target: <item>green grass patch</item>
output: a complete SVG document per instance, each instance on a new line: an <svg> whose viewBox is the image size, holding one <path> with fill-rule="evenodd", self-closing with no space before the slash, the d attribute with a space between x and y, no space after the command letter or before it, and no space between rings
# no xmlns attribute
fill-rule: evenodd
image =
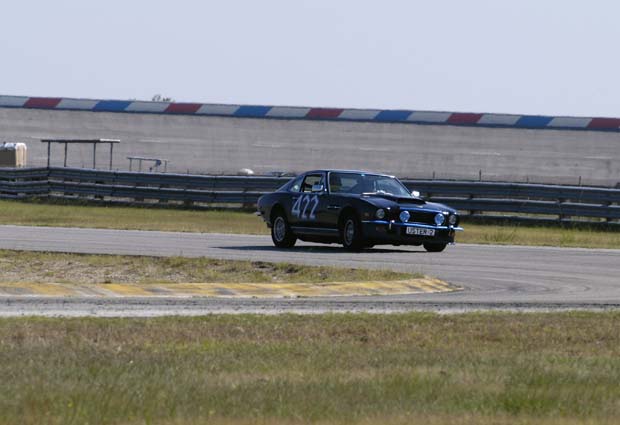
<svg viewBox="0 0 620 425"><path fill-rule="evenodd" d="M284 263L271 263L256 261L224 260L204 258L162 257L72 254L0 250L0 283L5 282L109 283L238 283L242 282L261 283L310 283L355 281L391 280L418 278L423 276L395 272L387 270L376 270L345 268L322 266L309 266Z"/></svg>
<svg viewBox="0 0 620 425"><path fill-rule="evenodd" d="M71 227L117 229L130 230L145 230L218 233L257 234L267 234L268 230L262 219L251 213L232 210L190 210L167 208L157 208L133 207L51 204L35 202L0 201L0 224L11 224L15 225Z"/></svg>
<svg viewBox="0 0 620 425"><path fill-rule="evenodd" d="M25 318L0 319L0 424L26 424L111 423L134 424L268 423L285 424L307 423L458 424L540 424L615 423L620 415L620 317L619 313L473 314L444 316L424 313L389 315L361 315L277 316L231 315L190 318L122 319L59 319Z"/></svg>
<svg viewBox="0 0 620 425"><path fill-rule="evenodd" d="M64 205L30 202L0 201L0 224L121 229L193 232L207 232L246 234L268 234L269 230L261 218L249 212L229 210L193 210L106 206ZM585 227L565 228L549 226L476 224L464 222L465 232L458 233L455 241L466 243L575 247L620 249L620 231L606 230Z"/></svg>

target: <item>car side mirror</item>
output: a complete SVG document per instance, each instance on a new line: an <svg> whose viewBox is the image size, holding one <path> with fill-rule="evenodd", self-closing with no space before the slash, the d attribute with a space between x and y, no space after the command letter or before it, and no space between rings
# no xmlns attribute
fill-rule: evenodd
<svg viewBox="0 0 620 425"><path fill-rule="evenodd" d="M416 190L412 190L411 192L412 196L419 198L420 196L420 192Z"/></svg>
<svg viewBox="0 0 620 425"><path fill-rule="evenodd" d="M314 184L312 187L311 191L314 193L321 192L323 192L324 188L323 184Z"/></svg>

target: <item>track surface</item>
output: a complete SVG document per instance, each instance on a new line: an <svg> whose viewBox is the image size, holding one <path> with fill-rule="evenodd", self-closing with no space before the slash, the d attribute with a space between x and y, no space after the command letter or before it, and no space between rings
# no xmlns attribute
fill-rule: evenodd
<svg viewBox="0 0 620 425"><path fill-rule="evenodd" d="M386 247L359 253L349 253L336 246L301 243L291 250L274 249L268 236L130 231L12 226L0 226L0 248L25 250L160 256L205 256L217 258L269 261L365 268L386 268L400 271L421 272L464 287L465 291L453 293L382 297L355 297L331 299L261 300L160 299L153 300L133 299L115 300L12 298L0 299L0 315L26 314L115 315L202 314L209 312L262 312L385 311L422 310L457 311L476 309L568 309L577 308L604 309L620 307L620 250L584 249L456 244L440 254L431 254L418 247Z"/></svg>

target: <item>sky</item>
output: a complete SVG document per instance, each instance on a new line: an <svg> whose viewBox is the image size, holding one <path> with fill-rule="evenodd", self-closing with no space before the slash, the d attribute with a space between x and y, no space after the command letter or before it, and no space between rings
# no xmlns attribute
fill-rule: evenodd
<svg viewBox="0 0 620 425"><path fill-rule="evenodd" d="M381 0L219 0L117 0L95 1L73 0L1 0L0 5L0 95L150 100L156 93L183 102L310 106L620 117L620 24L620 2L613 0Z"/></svg>

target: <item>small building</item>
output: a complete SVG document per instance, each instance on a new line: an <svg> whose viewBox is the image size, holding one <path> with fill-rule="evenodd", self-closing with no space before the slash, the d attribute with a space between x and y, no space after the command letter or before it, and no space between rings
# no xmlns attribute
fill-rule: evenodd
<svg viewBox="0 0 620 425"><path fill-rule="evenodd" d="M17 168L25 167L27 162L27 147L25 143L14 143L4 142L0 144L0 167L4 167Z"/></svg>

